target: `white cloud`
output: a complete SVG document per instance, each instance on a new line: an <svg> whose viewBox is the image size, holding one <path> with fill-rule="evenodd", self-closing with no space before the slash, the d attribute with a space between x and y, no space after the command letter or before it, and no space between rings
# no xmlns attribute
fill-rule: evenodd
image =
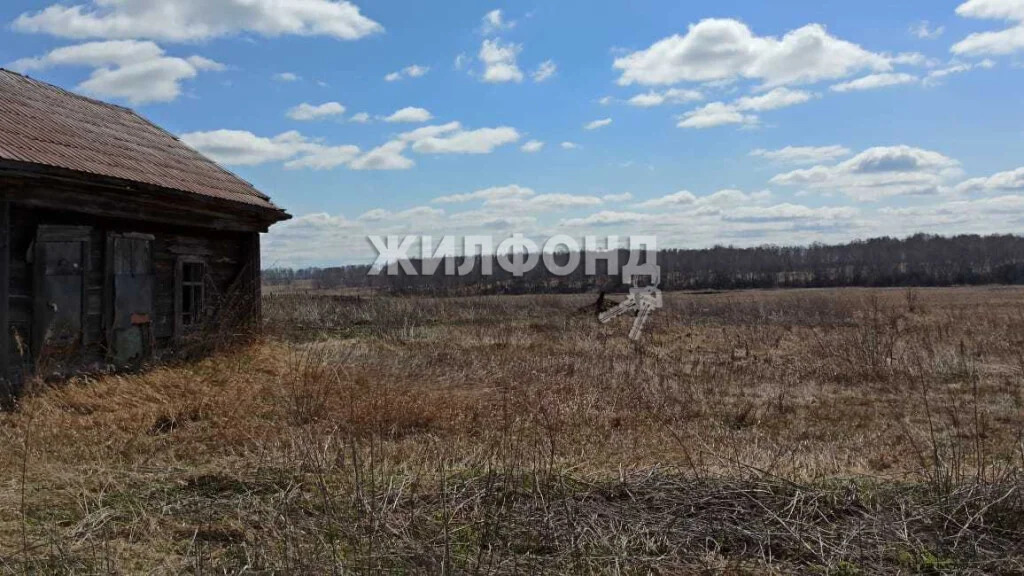
<svg viewBox="0 0 1024 576"><path fill-rule="evenodd" d="M915 83L919 80L915 75L903 73L883 73L869 75L847 82L836 84L830 87L830 90L837 92L861 91L906 84Z"/></svg>
<svg viewBox="0 0 1024 576"><path fill-rule="evenodd" d="M989 59L986 59L976 63L953 62L946 67L929 72L924 81L925 85L929 86L933 86L939 83L948 76L965 73L976 68L989 69L995 67L995 62Z"/></svg>
<svg viewBox="0 0 1024 576"><path fill-rule="evenodd" d="M92 68L89 78L77 86L78 90L100 98L110 98L123 100L133 105L173 101L182 93L182 81L193 79L202 71L216 71L226 69L222 64L200 56L181 58L167 56L162 48L152 42L130 40L93 42L58 48L42 56L18 60L9 66L14 70L28 71L59 66L76 66Z"/></svg>
<svg viewBox="0 0 1024 576"><path fill-rule="evenodd" d="M597 206L604 203L600 197L568 194L541 194L524 198L495 198L489 199L483 204L487 207L499 208L503 210L524 213L529 213Z"/></svg>
<svg viewBox="0 0 1024 576"><path fill-rule="evenodd" d="M671 208L687 210L694 214L705 215L716 214L727 208L739 206L747 206L759 204L771 198L771 192L765 191L749 194L733 189L723 189L708 195L699 197L688 191L684 190L640 203L636 207L644 209L660 209Z"/></svg>
<svg viewBox="0 0 1024 576"><path fill-rule="evenodd" d="M402 155L408 144L401 141L391 141L368 152L356 158L349 165L354 170L405 170L411 168L415 165L414 161Z"/></svg>
<svg viewBox="0 0 1024 576"><path fill-rule="evenodd" d="M856 208L848 207L832 207L812 208L805 206L785 203L772 206L758 207L740 207L723 213L723 220L734 222L781 222L801 220L823 221L848 219L856 217L859 212Z"/></svg>
<svg viewBox="0 0 1024 576"><path fill-rule="evenodd" d="M783 87L779 87L761 95L742 97L729 104L721 102L712 102L698 109L686 113L677 125L678 127L700 129L732 124L754 125L758 123L759 119L756 115L745 113L768 111L800 104L808 101L816 96L812 93L801 90L795 90Z"/></svg>
<svg viewBox="0 0 1024 576"><path fill-rule="evenodd" d="M909 31L912 35L920 39L938 39L945 31L945 26L940 26L932 27L930 22L926 20L922 20L910 26Z"/></svg>
<svg viewBox="0 0 1024 576"><path fill-rule="evenodd" d="M681 191L659 198L649 200L639 204L638 207L643 208L659 208L685 206L693 205L697 201L697 197L692 193L686 190Z"/></svg>
<svg viewBox="0 0 1024 576"><path fill-rule="evenodd" d="M997 19L1024 22L1024 4L1018 0L969 0L956 8L956 13L962 17L984 19Z"/></svg>
<svg viewBox="0 0 1024 576"><path fill-rule="evenodd" d="M562 219L559 226L572 227L603 226L612 226L642 222L651 218L649 214L630 212L603 211L581 218Z"/></svg>
<svg viewBox="0 0 1024 576"><path fill-rule="evenodd" d="M307 103L303 103L291 109L287 112L287 116L292 119L300 121L309 121L332 116L343 115L346 109L343 105L337 102L328 102L320 105L312 105Z"/></svg>
<svg viewBox="0 0 1024 576"><path fill-rule="evenodd" d="M633 106L642 107L652 107L659 106L663 104L677 104L703 100L703 94L696 90L672 88L668 90L660 92L656 91L650 91L646 93L638 94L629 99L628 103Z"/></svg>
<svg viewBox="0 0 1024 576"><path fill-rule="evenodd" d="M521 137L516 129L509 127L485 128L473 130L464 130L459 122L452 122L444 125L428 126L400 135L399 140L412 143L412 149L419 154L489 154L499 147L516 142Z"/></svg>
<svg viewBox="0 0 1024 576"><path fill-rule="evenodd" d="M602 197L604 201L612 203L626 202L632 200L634 197L632 193L627 192L620 194L607 194Z"/></svg>
<svg viewBox="0 0 1024 576"><path fill-rule="evenodd" d="M430 71L430 67L415 65L411 65L399 71L390 73L385 76L385 80L389 82L395 82L405 78L418 78L426 75Z"/></svg>
<svg viewBox="0 0 1024 576"><path fill-rule="evenodd" d="M363 154L357 146L349 145L330 146L308 138L295 131L286 132L271 138L261 137L247 131L231 130L218 130L206 132L196 132L180 135L183 142L214 160L222 164L249 166L283 161L286 169L303 169L328 170L343 166L356 170L402 170L414 167L414 161L401 155L407 146L407 142L393 141Z"/></svg>
<svg viewBox="0 0 1024 576"><path fill-rule="evenodd" d="M686 113L676 126L684 128L702 129L732 124L744 124L749 125L756 124L758 120L757 116L744 114L735 107L721 102L713 102L695 110Z"/></svg>
<svg viewBox="0 0 1024 576"><path fill-rule="evenodd" d="M352 115L349 120L351 122L364 124L370 122L371 118L369 114L365 112L361 112Z"/></svg>
<svg viewBox="0 0 1024 576"><path fill-rule="evenodd" d="M484 201L507 200L520 200L535 196L537 194L531 189L515 185L509 185L510 186L495 187L479 190L470 193L450 195L438 197L433 200L434 203L462 203L480 200Z"/></svg>
<svg viewBox="0 0 1024 576"><path fill-rule="evenodd" d="M537 140L531 140L525 143L524 143L521 149L523 152L532 153L540 152L543 148L545 143Z"/></svg>
<svg viewBox="0 0 1024 576"><path fill-rule="evenodd" d="M803 84L846 77L860 70L889 71L892 65L886 56L865 50L857 45L831 36L822 25L811 24L789 32L780 39L768 36L757 36L742 22L730 19L708 19L690 26L685 36L675 35L662 39L648 48L616 59L613 67L622 72L618 82L622 85L670 85L685 81L703 82L744 78L759 80L769 87L793 84Z"/></svg>
<svg viewBox="0 0 1024 576"><path fill-rule="evenodd" d="M522 82L523 74L517 63L518 56L523 48L519 45L509 43L504 45L499 39L484 39L479 54L479 58L485 67L483 75L483 81L491 83Z"/></svg>
<svg viewBox="0 0 1024 576"><path fill-rule="evenodd" d="M611 118L601 119L592 121L583 126L585 130L594 130L602 128L611 125L613 121Z"/></svg>
<svg viewBox="0 0 1024 576"><path fill-rule="evenodd" d="M573 142L569 141L565 141L560 144L560 147L566 150L571 150L578 149L579 145Z"/></svg>
<svg viewBox="0 0 1024 576"><path fill-rule="evenodd" d="M219 72L227 70L227 66L223 64L207 58L197 55L193 55L185 59L198 70L203 71L212 71Z"/></svg>
<svg viewBox="0 0 1024 576"><path fill-rule="evenodd" d="M217 130L206 132L194 132L181 135L181 139L184 143L220 163L231 165L256 165L279 161L287 160L300 154L315 151L318 146L296 131L286 132L272 138L259 137L247 131L231 130Z"/></svg>
<svg viewBox="0 0 1024 576"><path fill-rule="evenodd" d="M288 72L274 74L273 78L275 81L288 83L295 82L301 79L301 77L294 73Z"/></svg>
<svg viewBox="0 0 1024 576"><path fill-rule="evenodd" d="M937 152L901 145L903 146L877 147L866 150L848 160L832 166L821 165L777 175L771 179L771 183L822 192L840 191L855 199L869 201L894 196L935 194L941 192L950 180L960 175L959 163Z"/></svg>
<svg viewBox="0 0 1024 576"><path fill-rule="evenodd" d="M276 0L173 0L93 0L85 4L69 5L54 4L36 13L23 13L14 22L13 27L21 32L44 33L73 39L150 39L174 42L194 42L243 33L253 33L271 37L284 35L327 36L345 40L353 40L384 31L380 24L362 15L359 8L346 0L303 0L284 2Z"/></svg>
<svg viewBox="0 0 1024 576"><path fill-rule="evenodd" d="M973 33L954 45L950 50L955 54L967 56L990 55L1005 55L1024 50L1024 3L1019 0L969 0L955 9L958 15L965 18L988 19L995 19L1014 22L1014 26L1000 31Z"/></svg>
<svg viewBox="0 0 1024 576"><path fill-rule="evenodd" d="M751 156L764 158L768 160L781 163L799 165L832 162L848 155L852 152L848 148L837 145L830 146L810 147L789 146L775 150L757 149L750 152Z"/></svg>
<svg viewBox="0 0 1024 576"><path fill-rule="evenodd" d="M964 181L956 186L956 191L962 193L988 192L999 191L1017 191L1024 192L1024 167L1015 170L998 173L988 177L976 178Z"/></svg>
<svg viewBox="0 0 1024 576"><path fill-rule="evenodd" d="M352 145L330 146L317 146L298 158L285 163L285 169L301 169L306 168L316 170L330 170L340 166L347 165L358 157L360 150L357 146Z"/></svg>
<svg viewBox="0 0 1024 576"><path fill-rule="evenodd" d="M411 65L411 66L404 68L403 71L405 75L411 78L417 78L426 75L431 68L417 65Z"/></svg>
<svg viewBox="0 0 1024 576"><path fill-rule="evenodd" d="M804 103L815 97L815 94L800 90L796 90L780 87L761 95L749 97L744 97L737 99L733 105L739 110L744 111L753 111L760 112L778 109Z"/></svg>
<svg viewBox="0 0 1024 576"><path fill-rule="evenodd" d="M429 121L433 118L432 114L426 109L415 107L406 107L395 112L388 117L384 118L385 122L394 123L421 123Z"/></svg>
<svg viewBox="0 0 1024 576"><path fill-rule="evenodd" d="M485 35L489 35L514 28L517 22L513 21L505 20L504 13L499 8L486 13L482 20L481 33Z"/></svg>
<svg viewBox="0 0 1024 576"><path fill-rule="evenodd" d="M554 76L557 72L557 66L553 60L546 60L540 64L532 75L533 80L538 83L543 82Z"/></svg>

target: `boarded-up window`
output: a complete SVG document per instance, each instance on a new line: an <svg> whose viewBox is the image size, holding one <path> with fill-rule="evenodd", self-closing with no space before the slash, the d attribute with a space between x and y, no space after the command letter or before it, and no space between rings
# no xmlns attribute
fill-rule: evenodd
<svg viewBox="0 0 1024 576"><path fill-rule="evenodd" d="M31 256L33 262L35 291L34 304L33 348L36 352L37 358L53 365L46 367L59 371L62 364L78 352L83 344L83 332L85 280L88 264L90 229L85 227L55 226L39 226Z"/></svg>
<svg viewBox="0 0 1024 576"><path fill-rule="evenodd" d="M152 236L137 234L112 235L112 258L114 297L112 325L114 359L119 364L126 364L139 360L152 353L152 323L154 286L155 282L152 258Z"/></svg>

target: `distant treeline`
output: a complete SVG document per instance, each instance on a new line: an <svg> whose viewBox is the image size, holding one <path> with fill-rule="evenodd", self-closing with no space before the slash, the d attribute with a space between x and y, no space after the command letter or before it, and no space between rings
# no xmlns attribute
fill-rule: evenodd
<svg viewBox="0 0 1024 576"><path fill-rule="evenodd" d="M952 237L919 234L903 239L886 237L837 245L815 244L803 247L763 246L753 248L717 247L705 249L670 249L657 252L662 274L662 288L666 290L713 290L860 286L867 287L938 286L990 284L1024 284L1024 237L1013 235L963 235ZM551 275L541 264L521 277L514 277L492 261L492 275L482 275L481 257L476 255L472 273L464 276L445 276L443 263L433 275L369 275L369 265L329 268L273 269L262 272L265 285L303 285L318 289L369 288L396 293L447 295L478 294L574 293L598 290L614 291L623 288L620 277L606 275L606 263L598 259L598 275L588 277L581 263L576 273L566 276ZM624 249L619 255L620 266L627 262L629 255ZM416 270L422 270L422 262L413 261ZM558 260L568 261L568 254L560 254Z"/></svg>

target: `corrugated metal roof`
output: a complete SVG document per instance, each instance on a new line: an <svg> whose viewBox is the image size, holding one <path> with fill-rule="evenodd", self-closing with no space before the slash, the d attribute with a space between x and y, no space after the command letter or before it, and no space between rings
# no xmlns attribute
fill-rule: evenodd
<svg viewBox="0 0 1024 576"><path fill-rule="evenodd" d="M277 211L281 210L253 186L182 143L177 138L128 109L83 97L54 86L0 68L0 159L60 168L156 186Z"/></svg>

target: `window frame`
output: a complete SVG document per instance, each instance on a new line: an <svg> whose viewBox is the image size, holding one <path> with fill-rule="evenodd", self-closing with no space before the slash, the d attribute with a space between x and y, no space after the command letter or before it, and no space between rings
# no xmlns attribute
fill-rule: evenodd
<svg viewBox="0 0 1024 576"><path fill-rule="evenodd" d="M202 325L202 313L205 307L206 297L205 281L208 270L208 265L205 259L192 256L179 256L176 262L174 287L175 293L174 297L175 301L174 322L176 339L180 339L189 332L199 329ZM198 310L195 309L196 297L192 296L192 320L189 324L185 322L184 302L185 298L184 291L186 287L199 290L198 305ZM199 280L185 280L185 266L200 266Z"/></svg>

